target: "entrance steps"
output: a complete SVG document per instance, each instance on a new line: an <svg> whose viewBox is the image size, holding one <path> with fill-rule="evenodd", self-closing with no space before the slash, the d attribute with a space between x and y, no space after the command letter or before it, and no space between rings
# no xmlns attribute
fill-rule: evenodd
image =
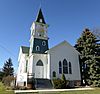
<svg viewBox="0 0 100 94"><path fill-rule="evenodd" d="M53 89L52 81L48 79L44 79L36 78L35 81L35 85L36 89Z"/></svg>

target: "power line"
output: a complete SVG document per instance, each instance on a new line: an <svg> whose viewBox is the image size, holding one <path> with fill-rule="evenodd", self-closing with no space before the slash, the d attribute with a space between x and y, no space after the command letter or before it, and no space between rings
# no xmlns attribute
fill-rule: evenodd
<svg viewBox="0 0 100 94"><path fill-rule="evenodd" d="M16 54L14 54L9 50L7 48L0 44L0 47L5 50L7 51L5 52L7 52L11 55L16 59L17 59L15 55Z"/></svg>

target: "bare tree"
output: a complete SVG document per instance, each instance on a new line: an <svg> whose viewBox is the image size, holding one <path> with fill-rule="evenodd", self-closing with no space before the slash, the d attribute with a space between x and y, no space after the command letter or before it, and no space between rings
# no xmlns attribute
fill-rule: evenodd
<svg viewBox="0 0 100 94"><path fill-rule="evenodd" d="M100 40L100 28L97 28L93 30L93 34L95 35L98 40Z"/></svg>

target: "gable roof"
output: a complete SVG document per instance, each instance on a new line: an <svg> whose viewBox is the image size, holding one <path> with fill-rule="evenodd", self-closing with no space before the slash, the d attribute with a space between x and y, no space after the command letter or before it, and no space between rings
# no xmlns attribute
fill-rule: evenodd
<svg viewBox="0 0 100 94"><path fill-rule="evenodd" d="M64 39L64 41L53 47L48 50L48 52L53 51L51 50L55 49L60 46L65 45L70 47L75 53L80 54L73 46L66 41Z"/></svg>
<svg viewBox="0 0 100 94"><path fill-rule="evenodd" d="M40 8L37 16L36 21L37 22L41 23L46 24L46 23L43 16L41 8ZM40 19L42 19L42 22L40 22Z"/></svg>
<svg viewBox="0 0 100 94"><path fill-rule="evenodd" d="M29 54L29 51L30 47L22 46L21 45L22 53L27 54Z"/></svg>

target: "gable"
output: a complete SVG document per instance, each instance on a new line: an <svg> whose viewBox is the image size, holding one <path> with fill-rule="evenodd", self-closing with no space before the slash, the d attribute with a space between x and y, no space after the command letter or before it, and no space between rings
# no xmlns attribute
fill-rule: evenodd
<svg viewBox="0 0 100 94"><path fill-rule="evenodd" d="M64 50L66 51L70 51L74 53L79 54L79 52L72 46L66 41L64 41L62 42L57 45L53 47L49 50L48 49L49 54L51 52L62 50L66 49Z"/></svg>
<svg viewBox="0 0 100 94"><path fill-rule="evenodd" d="M70 77L70 80L76 80L80 79L80 73L79 69L80 71L79 64L79 54L77 50L76 52L76 49L67 42L65 41L64 41L59 44L55 46L48 51L48 55L50 59L49 58L50 62L51 73L54 71L59 75L58 78L61 77L58 70L59 68L59 63L60 61L63 65L65 63L63 62L68 62L68 67L69 65L69 61L71 64L72 70L71 74L72 73L69 77L69 73L68 75L69 71L67 74L67 71L64 71L63 70L63 74L65 72L66 74L65 73L66 79L69 79Z"/></svg>
<svg viewBox="0 0 100 94"><path fill-rule="evenodd" d="M29 55L29 50L30 48L25 46L21 46L19 52L18 61L19 61L22 55Z"/></svg>

